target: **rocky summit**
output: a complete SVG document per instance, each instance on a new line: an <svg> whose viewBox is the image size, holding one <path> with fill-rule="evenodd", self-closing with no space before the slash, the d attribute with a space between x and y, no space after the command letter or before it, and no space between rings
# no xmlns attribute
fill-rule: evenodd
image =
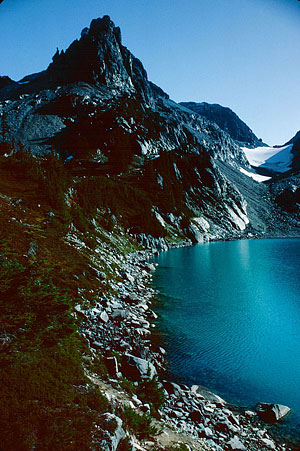
<svg viewBox="0 0 300 451"><path fill-rule="evenodd" d="M65 51L57 50L50 65L42 72L30 75L17 82L3 75L0 79L1 140L0 145L0 259L1 344L1 384L4 396L0 415L1 445L4 449L149 450L288 450L292 446L273 436L273 429L253 411L233 406L199 386L188 387L165 380L166 356L154 333L156 315L152 308L156 292L149 286L155 266L147 261L154 253L203 241L222 239L257 238L264 236L299 236L299 169L295 146L293 167L282 175L275 174L267 183L259 183L247 175L254 173L240 145L263 145L245 124L230 110L205 105L201 111L190 103L177 104L160 88L149 81L142 63L122 44L121 33L108 16L93 21Z"/></svg>

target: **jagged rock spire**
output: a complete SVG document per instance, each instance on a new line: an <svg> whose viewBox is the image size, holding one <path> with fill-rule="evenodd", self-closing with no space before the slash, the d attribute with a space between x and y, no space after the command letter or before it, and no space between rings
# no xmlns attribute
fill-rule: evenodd
<svg viewBox="0 0 300 451"><path fill-rule="evenodd" d="M131 53L127 48L122 45L120 28L115 26L108 15L104 17L92 20L89 28L84 28L81 33L81 38L73 42L65 52L57 53L53 56L53 61L49 66L47 70L47 76L51 77L52 81L59 83L70 83L80 81L111 87L127 92L136 92L148 101L153 95L152 90L148 81L147 74L141 62L135 57Z"/></svg>

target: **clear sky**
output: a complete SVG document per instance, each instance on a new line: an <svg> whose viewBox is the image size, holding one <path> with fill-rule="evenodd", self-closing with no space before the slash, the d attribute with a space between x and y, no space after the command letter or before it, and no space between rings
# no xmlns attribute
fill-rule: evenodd
<svg viewBox="0 0 300 451"><path fill-rule="evenodd" d="M296 0L50 0L4 0L0 5L0 73L19 81L23 76L45 69L48 65L57 48L65 49L94 18L108 14L121 29L124 44L142 61L150 79L165 90L173 100L218 103L231 108L251 127L255 134L269 144L282 144L293 136L300 127L300 1Z"/></svg>

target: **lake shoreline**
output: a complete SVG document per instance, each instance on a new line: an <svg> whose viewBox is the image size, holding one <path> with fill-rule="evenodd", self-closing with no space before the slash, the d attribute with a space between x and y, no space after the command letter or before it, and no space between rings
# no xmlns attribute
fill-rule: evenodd
<svg viewBox="0 0 300 451"><path fill-rule="evenodd" d="M204 245L210 242L231 241L249 240L272 239L291 239L300 238L299 234L293 233L288 234L284 236L281 234L275 234L266 234L262 235L237 237L232 236L225 239L217 237L210 237L210 239L203 242ZM289 442L289 446L293 449L300 449L299 437L294 436L289 436L285 434L280 432L276 426L271 427L267 424L263 423L258 418L258 423L270 433L278 446L284 442L286 443ZM226 404L230 406L237 411L240 411L242 415L243 412L251 410L251 408L234 405L227 403ZM155 335L159 336L159 333ZM157 342L157 336L155 340ZM210 390L209 386L208 388L209 392ZM168 357L166 354L166 359ZM155 305L154 310L155 312ZM175 381L176 384L176 378ZM273 401L276 402L276 400ZM256 415L256 413L253 414Z"/></svg>

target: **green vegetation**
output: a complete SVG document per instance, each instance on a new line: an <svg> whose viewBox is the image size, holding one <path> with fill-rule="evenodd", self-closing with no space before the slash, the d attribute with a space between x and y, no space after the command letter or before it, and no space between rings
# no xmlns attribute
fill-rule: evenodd
<svg viewBox="0 0 300 451"><path fill-rule="evenodd" d="M165 447L165 451L189 451L190 448L186 445L182 443L180 443L178 444L172 445L166 448Z"/></svg>
<svg viewBox="0 0 300 451"><path fill-rule="evenodd" d="M56 174L63 174L64 170L58 158L52 155L44 159L38 159L19 148L12 156L0 160L0 343L1 350L0 361L1 406L0 415L0 428L1 448L7 451L39 449L64 450L90 450L94 425L99 422L99 413L109 411L108 399L87 382L83 366L83 356L89 354L89 349L78 333L79 322L74 315L74 306L82 301L78 294L79 287L87 300L100 286L90 266L88 257L68 244L64 239L68 224L62 214L67 205L64 201L67 177L62 176L62 183ZM62 193L60 201L56 202L56 193ZM55 222L48 212L53 211ZM95 370L101 370L95 361ZM46 173L47 160L50 170Z"/></svg>
<svg viewBox="0 0 300 451"><path fill-rule="evenodd" d="M102 226L107 230L112 230L114 225L113 217L116 217L125 229L130 229L130 233L148 233L154 236L160 236L164 235L164 230L153 214L151 201L143 191L130 185L128 182L121 182L105 177L94 177L80 180L76 185L77 201L82 213L79 213L78 206L76 213L78 220L80 215L89 218L97 216Z"/></svg>
<svg viewBox="0 0 300 451"><path fill-rule="evenodd" d="M152 183L146 189L139 180L134 184L128 175L81 177L75 176L64 165L60 157L53 152L46 156L34 156L20 144L2 142L0 148L0 379L1 388L0 431L1 447L7 451L41 449L62 450L90 450L96 424L101 426L101 414L111 410L106 398L86 377L85 368L105 380L108 376L102 355L92 356L86 343L78 333L81 319L74 313L76 304L89 309L110 287L109 280L122 281L121 276L116 272L117 266L114 262L108 263L103 255L92 265L93 249L98 245L109 256L112 249L124 254L137 248L133 235L138 233L165 236L166 232L156 218L153 209L153 200L167 204L170 199L154 199L148 194ZM137 386L124 379L120 384L129 394L135 394L151 407L151 415L158 416L158 411L165 398L157 380L139 382ZM125 426L140 437L147 437L156 433L150 415L140 415L128 407L122 414ZM84 244L78 249L70 244L75 226L77 235ZM109 163L115 159L120 141L115 136ZM131 163L123 151L122 170ZM105 275L101 281L93 265ZM175 203L176 188L169 194ZM128 444L125 439L122 445L125 450ZM154 168L150 175L156 177ZM130 141L131 150L136 149Z"/></svg>
<svg viewBox="0 0 300 451"><path fill-rule="evenodd" d="M135 410L128 406L124 406L124 410L121 414L123 420L128 429L135 433L139 438L145 438L158 434L158 429L152 425L152 417L148 414L138 414Z"/></svg>
<svg viewBox="0 0 300 451"><path fill-rule="evenodd" d="M137 396L145 403L149 403L151 409L151 413L155 416L157 416L157 411L161 406L165 399L163 390L161 386L159 385L157 377L156 377L151 380L145 380L141 381L137 387L136 392Z"/></svg>

